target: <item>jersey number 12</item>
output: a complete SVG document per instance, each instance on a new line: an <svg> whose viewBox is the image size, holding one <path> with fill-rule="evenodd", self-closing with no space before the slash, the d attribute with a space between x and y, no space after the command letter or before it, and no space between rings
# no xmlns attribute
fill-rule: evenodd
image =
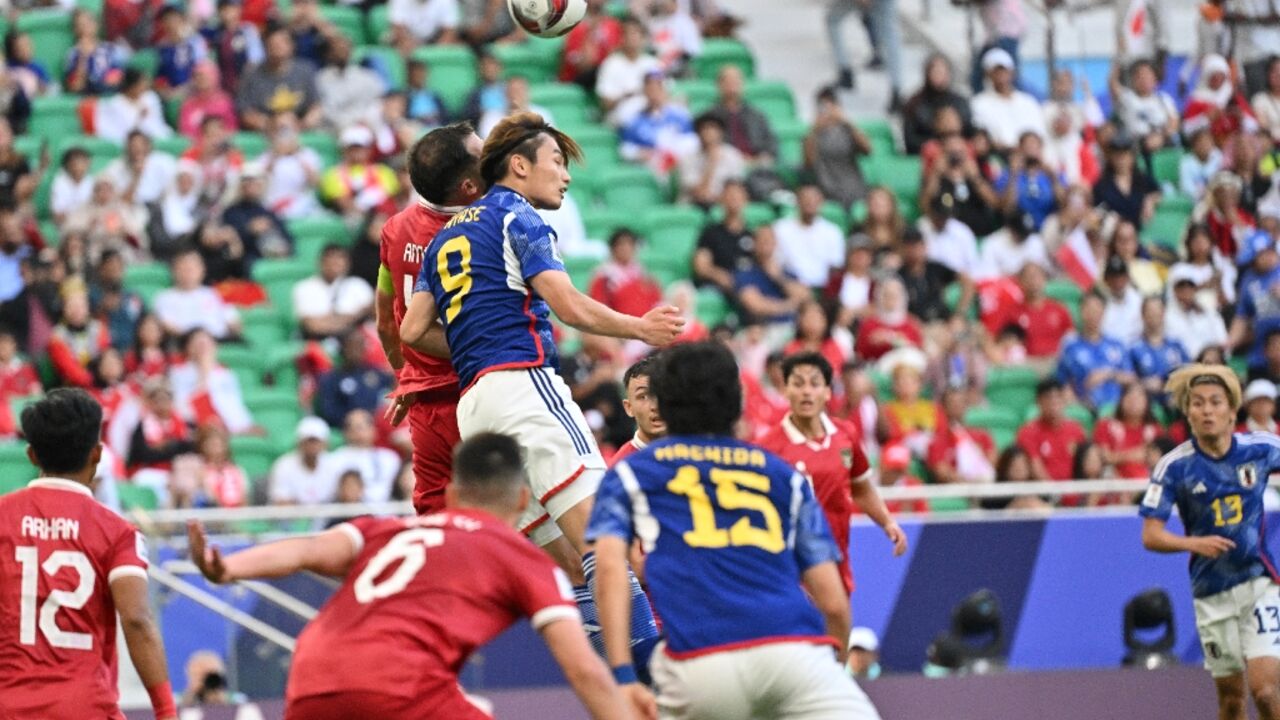
<svg viewBox="0 0 1280 720"><path fill-rule="evenodd" d="M24 645L35 646L37 625L41 633L52 647L64 649L92 650L93 638L91 634L65 631L58 626L56 615L60 609L81 610L93 594L97 574L87 556L82 551L60 550L53 552L40 564L37 547L31 546L15 547L15 557L21 566L19 642ZM66 566L76 572L78 579L74 590L52 590L37 611L38 574L41 569L46 575L53 576Z"/></svg>

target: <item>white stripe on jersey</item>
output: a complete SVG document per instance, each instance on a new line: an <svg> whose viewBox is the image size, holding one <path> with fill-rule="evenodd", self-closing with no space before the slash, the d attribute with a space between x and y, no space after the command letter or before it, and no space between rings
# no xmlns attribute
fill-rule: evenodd
<svg viewBox="0 0 1280 720"><path fill-rule="evenodd" d="M809 482L806 477L797 472L791 475L791 498L790 507L791 525L786 540L786 547L792 550L795 546L795 538L798 524L800 520L800 512L803 499L803 486Z"/></svg>
<svg viewBox="0 0 1280 720"><path fill-rule="evenodd" d="M1192 455L1194 452L1194 444L1189 440L1176 447L1160 459L1153 470L1151 480L1156 483L1163 483L1164 476L1169 466L1176 460Z"/></svg>
<svg viewBox="0 0 1280 720"><path fill-rule="evenodd" d="M505 265L507 286L512 290L523 293L527 293L528 289L524 281L519 259L515 252L508 230L510 224L516 217L515 212L509 212L503 217L502 226L504 267Z"/></svg>
<svg viewBox="0 0 1280 720"><path fill-rule="evenodd" d="M660 530L659 522L652 515L646 495L642 491L636 478L625 459L615 466L615 470L631 500L633 513L633 521L636 533L641 542L642 549L647 553L651 553L656 545Z"/></svg>
<svg viewBox="0 0 1280 720"><path fill-rule="evenodd" d="M1268 432L1248 432L1236 434L1237 442L1241 444L1265 444L1280 448L1280 437Z"/></svg>

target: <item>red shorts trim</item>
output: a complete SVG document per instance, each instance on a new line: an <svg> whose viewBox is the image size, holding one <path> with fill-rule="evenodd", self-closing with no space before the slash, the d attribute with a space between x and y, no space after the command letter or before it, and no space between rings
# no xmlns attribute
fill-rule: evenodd
<svg viewBox="0 0 1280 720"><path fill-rule="evenodd" d="M806 643L818 645L828 645L838 649L839 647L835 640L827 636L774 636L743 641L683 652L672 651L668 646L664 650L667 656L675 660L687 660L711 654L740 650L769 644L790 643Z"/></svg>
<svg viewBox="0 0 1280 720"><path fill-rule="evenodd" d="M581 476L586 469L585 465L581 465L570 477L554 487L538 499L543 504L570 485Z"/></svg>
<svg viewBox="0 0 1280 720"><path fill-rule="evenodd" d="M551 519L549 514L545 513L530 524L521 529L520 532L526 535L531 534L536 529Z"/></svg>

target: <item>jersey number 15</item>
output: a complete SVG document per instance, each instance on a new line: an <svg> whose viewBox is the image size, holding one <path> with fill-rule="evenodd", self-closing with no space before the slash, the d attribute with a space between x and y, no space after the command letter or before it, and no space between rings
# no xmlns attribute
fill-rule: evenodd
<svg viewBox="0 0 1280 720"><path fill-rule="evenodd" d="M715 506L702 483L701 472L696 466L687 465L680 468L667 486L670 491L688 499L693 523L692 530L685 532L683 538L689 546L698 548L755 547L774 554L782 552L785 545L779 513L766 493L770 487L769 477L750 471L711 468L709 478L715 486ZM726 511L744 510L759 513L763 520L763 527L753 525L750 517L740 517L727 529L717 526L715 507Z"/></svg>

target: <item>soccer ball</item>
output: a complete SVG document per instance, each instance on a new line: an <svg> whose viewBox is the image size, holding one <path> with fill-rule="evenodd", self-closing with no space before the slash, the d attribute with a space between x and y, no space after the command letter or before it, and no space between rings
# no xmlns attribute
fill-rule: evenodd
<svg viewBox="0 0 1280 720"><path fill-rule="evenodd" d="M513 21L533 36L548 38L558 37L567 33L582 20L586 12L587 0L507 0L508 9Z"/></svg>

